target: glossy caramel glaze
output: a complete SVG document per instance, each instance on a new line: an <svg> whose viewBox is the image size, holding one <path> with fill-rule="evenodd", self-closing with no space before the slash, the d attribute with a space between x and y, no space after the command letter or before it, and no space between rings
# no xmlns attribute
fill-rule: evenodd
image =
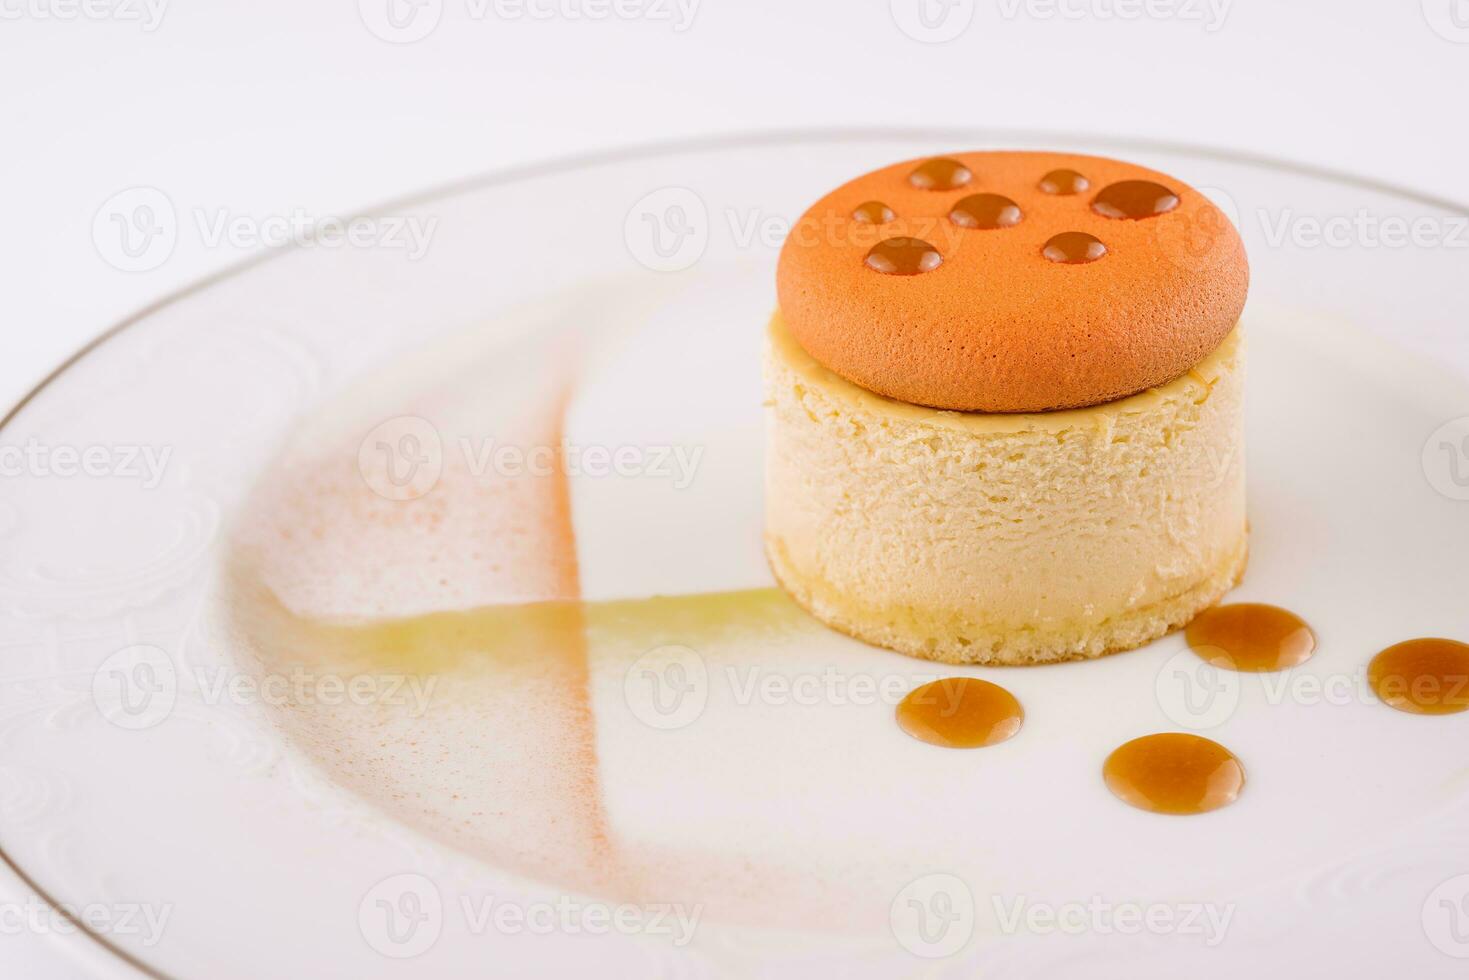
<svg viewBox="0 0 1469 980"><path fill-rule="evenodd" d="M1003 687L975 678L959 677L942 679L924 685L909 693L898 706L896 714L899 726L914 738L944 747L969 748L993 745L1010 739L1021 729L1024 716L1023 709L1013 695Z"/></svg>
<svg viewBox="0 0 1469 980"><path fill-rule="evenodd" d="M1370 663L1368 673L1369 684L1383 703L1404 712L1430 715L1453 714L1469 709L1469 644L1443 638L1421 638L1395 644L1376 655Z"/></svg>
<svg viewBox="0 0 1469 980"><path fill-rule="evenodd" d="M1114 751L1105 762L1103 772L1105 783L1115 796L1134 807L1156 813L1175 815L1202 814L1231 804L1238 798L1245 782L1244 768L1232 752L1212 740L1186 733L1162 733L1142 737L1126 743Z"/></svg>
<svg viewBox="0 0 1469 980"><path fill-rule="evenodd" d="M1311 658L1316 646L1316 637L1308 624L1294 613L1273 605L1254 603L1237 603L1212 607L1199 614L1186 628L1185 636L1190 648L1203 659L1217 667L1246 672L1269 672L1283 670L1300 664Z"/></svg>

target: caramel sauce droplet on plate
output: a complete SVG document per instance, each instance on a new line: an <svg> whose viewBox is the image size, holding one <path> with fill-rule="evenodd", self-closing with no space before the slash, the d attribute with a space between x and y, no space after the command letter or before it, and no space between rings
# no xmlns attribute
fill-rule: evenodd
<svg viewBox="0 0 1469 980"><path fill-rule="evenodd" d="M897 707L896 715L899 726L916 739L944 747L967 748L990 746L1010 739L1020 730L1024 715L1020 704L1010 692L999 686L976 678L958 677L938 680L921 686L909 693Z"/></svg>
<svg viewBox="0 0 1469 980"><path fill-rule="evenodd" d="M1182 733L1162 733L1142 737L1128 742L1116 749L1107 759L1103 768L1104 781L1111 792L1129 805L1155 813L1175 815L1202 814L1231 804L1239 797L1245 782L1244 768L1236 756L1222 745L1197 735Z"/></svg>
<svg viewBox="0 0 1469 980"><path fill-rule="evenodd" d="M1421 638L1395 644L1377 654L1369 664L1368 679L1373 690L1384 703L1400 711L1430 715L1453 714L1469 709L1469 644L1447 639Z"/></svg>
<svg viewBox="0 0 1469 980"><path fill-rule="evenodd" d="M1199 614L1186 628L1185 637L1190 648L1204 660L1218 667L1245 672L1267 672L1283 670L1305 662L1316 650L1316 637L1308 624L1292 612L1272 605L1255 603L1238 603L1212 607Z"/></svg>

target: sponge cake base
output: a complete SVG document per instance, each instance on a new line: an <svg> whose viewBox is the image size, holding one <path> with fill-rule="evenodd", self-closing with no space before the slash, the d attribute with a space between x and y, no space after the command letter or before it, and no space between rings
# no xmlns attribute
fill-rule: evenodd
<svg viewBox="0 0 1469 980"><path fill-rule="evenodd" d="M1245 566L1247 547L1243 445L1243 347L1238 328L1194 370L1165 386L1095 407L1037 414L960 413L928 409L876 396L821 367L790 336L777 313L770 326L766 365L768 428L766 484L766 551L781 587L820 621L859 639L921 658L952 663L1029 664L1095 657L1136 647L1182 626L1235 585Z"/></svg>

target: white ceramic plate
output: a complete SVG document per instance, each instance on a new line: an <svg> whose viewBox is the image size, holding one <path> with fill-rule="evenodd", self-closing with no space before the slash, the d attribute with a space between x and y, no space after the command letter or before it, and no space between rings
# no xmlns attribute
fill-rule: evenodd
<svg viewBox="0 0 1469 980"><path fill-rule="evenodd" d="M1179 148L957 131L728 140L556 165L466 185L376 211L429 232L425 254L389 245L289 249L155 306L77 357L4 422L0 442L19 471L0 481L0 847L15 873L88 920L74 940L111 954L115 968L166 977L647 975L1232 976L1269 964L1271 976L1461 976L1469 942L1469 716L1413 717L1378 705L1361 680L1373 652L1414 635L1469 636L1469 361L1462 282L1469 235L1452 206L1301 170ZM1024 669L937 669L824 631L769 590L759 544L762 428L758 355L782 228L827 186L880 164L951 147L1050 146L1129 157L1206 189L1237 219L1252 257L1249 458L1253 563L1235 598L1277 602L1307 617L1322 641L1316 658L1285 676L1222 676L1201 668L1177 636L1102 662ZM1124 807L1100 783L1100 761L1129 737L1195 729L1235 749L1250 775L1238 804L1199 818L1164 818ZM1027 725L1011 743L975 752L940 750L908 739L893 724L893 702L922 679L962 672L997 680L1023 700ZM565 488L535 465L547 445L582 459ZM343 651L376 644L370 671ZM532 605L577 592L586 604ZM428 614L393 633L372 627Z"/></svg>

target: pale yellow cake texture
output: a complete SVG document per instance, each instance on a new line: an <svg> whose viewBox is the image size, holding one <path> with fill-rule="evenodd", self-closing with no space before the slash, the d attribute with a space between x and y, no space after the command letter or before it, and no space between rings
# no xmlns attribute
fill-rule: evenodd
<svg viewBox="0 0 1469 980"><path fill-rule="evenodd" d="M828 372L793 340L777 313L770 323L765 370L767 395L766 550L774 575L795 600L829 626L865 641L911 655L947 663L1032 664L1093 657L1137 647L1183 625L1237 584L1247 553L1243 419L1244 344L1238 327L1199 366L1165 386L1095 407L1039 414L983 414L933 410L881 397Z"/></svg>

